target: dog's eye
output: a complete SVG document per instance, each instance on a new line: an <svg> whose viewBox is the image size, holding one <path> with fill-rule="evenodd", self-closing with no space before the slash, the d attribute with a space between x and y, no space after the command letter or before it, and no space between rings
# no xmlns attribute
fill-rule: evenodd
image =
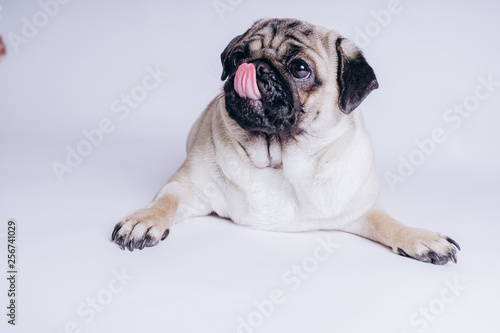
<svg viewBox="0 0 500 333"><path fill-rule="evenodd" d="M296 78L299 79L303 79L309 77L310 73L311 73L309 67L303 60L297 59L290 63L289 68L290 73Z"/></svg>
<svg viewBox="0 0 500 333"><path fill-rule="evenodd" d="M233 54L232 59L233 66L236 68L238 67L244 58L244 53L242 52L235 52L237 53Z"/></svg>

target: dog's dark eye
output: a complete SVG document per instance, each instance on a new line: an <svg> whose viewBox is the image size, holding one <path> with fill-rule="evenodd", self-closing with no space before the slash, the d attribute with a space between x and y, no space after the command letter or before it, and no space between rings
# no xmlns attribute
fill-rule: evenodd
<svg viewBox="0 0 500 333"><path fill-rule="evenodd" d="M236 68L238 67L244 58L244 53L242 52L237 52L233 54L232 59L233 66Z"/></svg>
<svg viewBox="0 0 500 333"><path fill-rule="evenodd" d="M309 67L303 60L297 59L290 63L289 68L290 73L296 78L299 79L303 79L309 77L310 73L311 73Z"/></svg>

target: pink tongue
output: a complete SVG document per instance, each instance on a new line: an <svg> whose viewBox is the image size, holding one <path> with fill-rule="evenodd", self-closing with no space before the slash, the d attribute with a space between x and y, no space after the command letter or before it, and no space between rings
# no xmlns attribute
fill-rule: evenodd
<svg viewBox="0 0 500 333"><path fill-rule="evenodd" d="M254 100L259 100L262 98L257 86L256 77L256 73L255 66L251 63L243 63L238 69L235 76L234 83L234 88L235 90L241 98L248 98Z"/></svg>

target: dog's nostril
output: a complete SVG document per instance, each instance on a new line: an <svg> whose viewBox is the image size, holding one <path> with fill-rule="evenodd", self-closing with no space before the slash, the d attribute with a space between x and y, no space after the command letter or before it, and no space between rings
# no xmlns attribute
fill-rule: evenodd
<svg viewBox="0 0 500 333"><path fill-rule="evenodd" d="M269 65L263 62L258 62L256 65L256 71L259 76L261 76L265 74L269 74L271 71Z"/></svg>

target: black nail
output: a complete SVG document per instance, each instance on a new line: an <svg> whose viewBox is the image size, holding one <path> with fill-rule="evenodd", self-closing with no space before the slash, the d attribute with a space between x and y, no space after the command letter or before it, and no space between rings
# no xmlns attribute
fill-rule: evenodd
<svg viewBox="0 0 500 333"><path fill-rule="evenodd" d="M440 260L436 253L434 252L429 252L428 255L431 259L431 263L439 263L440 261Z"/></svg>
<svg viewBox="0 0 500 333"><path fill-rule="evenodd" d="M145 245L148 240L148 236L146 236L143 240L139 248L141 251L145 246Z"/></svg>
<svg viewBox="0 0 500 333"><path fill-rule="evenodd" d="M168 234L169 236L170 231L168 228L163 235L162 239L161 237L161 241L162 241L167 238Z"/></svg>
<svg viewBox="0 0 500 333"><path fill-rule="evenodd" d="M125 250L125 246L124 241L125 241L123 237L119 237L117 240L117 244L119 245L120 249Z"/></svg>
<svg viewBox="0 0 500 333"><path fill-rule="evenodd" d="M400 248L398 248L398 253L402 256L406 257L410 257L407 253Z"/></svg>
<svg viewBox="0 0 500 333"><path fill-rule="evenodd" d="M116 225L112 233L112 241L114 241L117 233L121 228L122 226L122 224L120 223Z"/></svg>
<svg viewBox="0 0 500 333"><path fill-rule="evenodd" d="M128 249L132 252L134 249L133 244L133 240L130 240L128 244Z"/></svg>
<svg viewBox="0 0 500 333"><path fill-rule="evenodd" d="M457 260L456 256L454 252L450 252L449 255L449 256L454 263L457 264Z"/></svg>
<svg viewBox="0 0 500 333"><path fill-rule="evenodd" d="M448 242L449 242L455 246L456 246L459 251L461 250L461 249L458 243L454 240L449 237L447 238Z"/></svg>

